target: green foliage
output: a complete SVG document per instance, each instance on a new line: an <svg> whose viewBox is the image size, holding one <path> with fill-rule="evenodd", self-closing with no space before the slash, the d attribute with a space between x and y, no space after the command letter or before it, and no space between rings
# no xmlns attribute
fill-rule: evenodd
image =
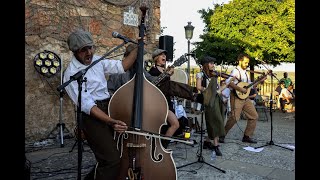
<svg viewBox="0 0 320 180"><path fill-rule="evenodd" d="M237 57L239 53L247 53L253 59L258 58L263 60L268 63L275 65L280 64L280 62L295 62L295 4L294 0L285 0L281 1L273 0L234 0L229 3L221 5L214 5L214 9L199 10L201 17L206 25L203 34L199 37L204 41L192 43L196 46L194 50L200 60L205 55L209 55L217 58L218 63L224 62L230 65L235 65ZM249 64L254 65L261 63L252 59Z"/></svg>

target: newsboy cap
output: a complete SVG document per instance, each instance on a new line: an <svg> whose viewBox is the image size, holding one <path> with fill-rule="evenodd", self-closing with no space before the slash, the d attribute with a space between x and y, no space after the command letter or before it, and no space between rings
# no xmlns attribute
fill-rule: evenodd
<svg viewBox="0 0 320 180"><path fill-rule="evenodd" d="M157 49L152 53L152 57L153 59L160 54L163 53L167 54L167 51L162 49Z"/></svg>
<svg viewBox="0 0 320 180"><path fill-rule="evenodd" d="M70 50L74 52L83 47L88 46L93 46L94 44L92 36L90 32L79 29L76 30L70 34L67 40L68 45Z"/></svg>
<svg viewBox="0 0 320 180"><path fill-rule="evenodd" d="M202 64L200 65L203 65L210 62L215 62L216 60L214 57L206 56L203 58L202 58L200 63Z"/></svg>

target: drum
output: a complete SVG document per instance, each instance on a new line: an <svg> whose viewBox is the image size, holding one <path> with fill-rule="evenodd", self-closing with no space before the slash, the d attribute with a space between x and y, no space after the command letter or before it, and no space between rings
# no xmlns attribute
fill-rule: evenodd
<svg viewBox="0 0 320 180"><path fill-rule="evenodd" d="M184 70L178 69L174 69L174 74L171 76L170 77L171 80L174 81L187 84L188 82L188 78L187 74Z"/></svg>
<svg viewBox="0 0 320 180"><path fill-rule="evenodd" d="M180 69L176 69L175 67L174 72L174 73L171 77L170 75L170 80L178 82L187 84L188 82L188 78L187 74L184 70ZM182 102L183 107L186 107L186 101L185 98Z"/></svg>

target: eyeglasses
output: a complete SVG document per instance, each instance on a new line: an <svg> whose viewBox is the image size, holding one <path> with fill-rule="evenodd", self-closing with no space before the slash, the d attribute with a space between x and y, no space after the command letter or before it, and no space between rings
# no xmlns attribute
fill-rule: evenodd
<svg viewBox="0 0 320 180"><path fill-rule="evenodd" d="M94 49L94 46L86 46L82 48L78 51L81 52L88 52L86 51L90 50Z"/></svg>

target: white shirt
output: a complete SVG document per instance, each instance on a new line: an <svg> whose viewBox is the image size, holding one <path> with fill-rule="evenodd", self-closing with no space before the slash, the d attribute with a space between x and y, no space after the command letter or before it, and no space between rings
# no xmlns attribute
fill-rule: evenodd
<svg viewBox="0 0 320 180"><path fill-rule="evenodd" d="M226 83L229 84L231 79L232 79L232 76L237 78L235 78L233 81L235 85L236 84L240 81L237 80L239 79L243 82L251 83L251 81L248 74L247 74L246 70L244 70L239 66L236 67L236 68L232 70L230 74L231 75L227 80L226 78ZM229 87L231 91L234 88L230 87Z"/></svg>
<svg viewBox="0 0 320 180"><path fill-rule="evenodd" d="M292 95L287 88L283 88L282 87L281 92L279 96L280 98L284 98L284 96L282 95L284 95L289 98L292 98Z"/></svg>
<svg viewBox="0 0 320 180"><path fill-rule="evenodd" d="M226 103L230 97L230 89L228 88L224 88L226 89L222 90L222 93L221 91L223 102L225 102Z"/></svg>
<svg viewBox="0 0 320 180"><path fill-rule="evenodd" d="M177 100L174 100L175 109L175 113L178 119L182 117L183 115L186 119L187 117L186 113L182 105L180 104L178 104Z"/></svg>
<svg viewBox="0 0 320 180"><path fill-rule="evenodd" d="M108 90L107 81L105 77L106 74L123 73L125 72L122 65L122 61L118 60L103 59L99 62L93 66L85 73L84 78L87 78L87 82L82 82L81 103L81 110L85 113L90 115L90 111L93 106L96 105L95 100L101 100L106 99L110 97ZM70 63L66 69L64 73L63 82L67 82L70 78L72 76L78 72L88 67L90 65L85 65L80 63L73 55ZM66 92L75 104L78 105L78 85L77 80L75 80L65 87ZM97 60L101 57L94 54L92 62ZM87 90L87 92L84 91Z"/></svg>

